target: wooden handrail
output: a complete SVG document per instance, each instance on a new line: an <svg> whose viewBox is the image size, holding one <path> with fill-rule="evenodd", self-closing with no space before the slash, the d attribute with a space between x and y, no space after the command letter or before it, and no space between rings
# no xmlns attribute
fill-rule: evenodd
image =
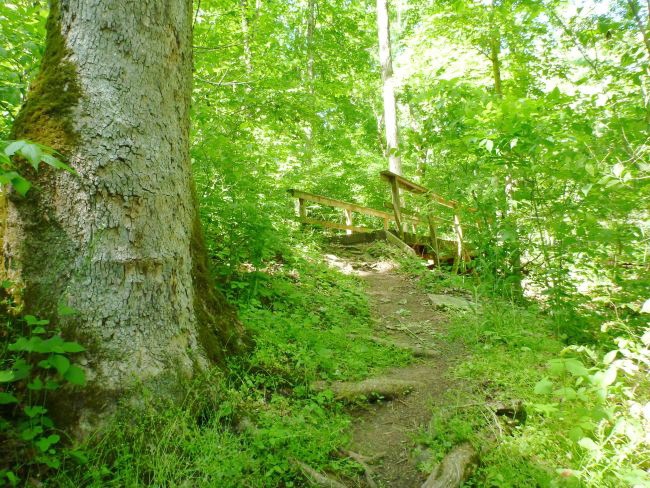
<svg viewBox="0 0 650 488"><path fill-rule="evenodd" d="M387 181L395 181L398 186L403 189L415 194L425 195L435 202L441 205L452 209L457 207L458 203L452 200L448 200L424 187L401 176L389 171L382 171L380 174L382 178Z"/></svg>
<svg viewBox="0 0 650 488"><path fill-rule="evenodd" d="M366 207L343 201L294 189L287 190L289 194L296 198L338 208L339 208L377 217L384 219L388 219L392 220L394 218L391 213Z"/></svg>
<svg viewBox="0 0 650 488"><path fill-rule="evenodd" d="M395 217L393 213L362 206L354 203L346 202L328 197L294 189L290 189L286 191L295 198L299 200L310 201L324 205L342 209L380 218L385 220L394 221ZM424 223L423 219L414 214L408 216L404 219L417 223ZM306 217L301 214L300 217Z"/></svg>

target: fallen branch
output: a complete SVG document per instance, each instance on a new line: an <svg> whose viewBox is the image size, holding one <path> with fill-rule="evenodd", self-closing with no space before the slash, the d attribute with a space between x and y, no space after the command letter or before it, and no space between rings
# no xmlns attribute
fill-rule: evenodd
<svg viewBox="0 0 650 488"><path fill-rule="evenodd" d="M292 459L292 461L295 465L299 467L304 476L310 481L312 485L324 488L346 488L346 486L335 480L317 471L306 464L296 459Z"/></svg>
<svg viewBox="0 0 650 488"><path fill-rule="evenodd" d="M431 474L421 488L458 488L468 479L478 463L478 454L471 444L467 443L463 443L453 448Z"/></svg>

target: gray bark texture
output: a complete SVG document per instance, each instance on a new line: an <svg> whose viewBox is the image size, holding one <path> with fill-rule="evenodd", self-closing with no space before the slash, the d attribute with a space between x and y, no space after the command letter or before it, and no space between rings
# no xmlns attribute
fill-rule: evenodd
<svg viewBox="0 0 650 488"><path fill-rule="evenodd" d="M189 152L189 116L192 68L192 0L52 0L43 62L14 126L14 137L30 139L56 148L76 171L76 175L60 171L25 172L35 185L26 198L9 195L3 245L4 273L21 288L25 310L56 322L68 338L76 340L89 349L82 360L87 372L88 386L61 400L68 420L82 431L96 425L136 384L148 385L157 397L178 398L189 379L243 345L241 326L210 280L192 179ZM65 304L78 311L74 316L57 316L58 305Z"/></svg>
<svg viewBox="0 0 650 488"><path fill-rule="evenodd" d="M389 163L389 170L401 176L402 172L401 156L399 154L399 139L395 93L391 48L390 29L390 21L388 0L377 0L376 6L379 46L379 54L383 84L382 91L384 114L384 121L386 140L386 151Z"/></svg>

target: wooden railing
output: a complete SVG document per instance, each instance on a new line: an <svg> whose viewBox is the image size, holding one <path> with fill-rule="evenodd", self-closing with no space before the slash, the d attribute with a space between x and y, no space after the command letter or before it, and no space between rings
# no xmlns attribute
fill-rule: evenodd
<svg viewBox="0 0 650 488"><path fill-rule="evenodd" d="M371 232L377 229L355 226L354 221L353 212L378 218L382 220L384 230L388 230L389 226L389 222L394 221L395 217L392 213L364 206L294 189L291 189L287 192L296 199L296 212L300 222L307 224L318 225L324 227L345 230L350 234L353 232ZM345 224L336 222L313 219L307 216L307 207L306 202L312 202L327 206L342 209L345 220ZM421 220L416 216L408 216L407 220L418 224Z"/></svg>
<svg viewBox="0 0 650 488"><path fill-rule="evenodd" d="M456 241L456 253L454 261L454 268L458 268L463 263L469 261L470 256L464 245L463 231L460 221L458 203L452 200L448 200L427 188L390 171L381 171L381 178L389 184L392 198L391 205L393 209L394 217L399 234L404 236L404 222L406 214L402 204L400 189L425 198L424 208L420 215L427 223L429 227L429 238L436 257L436 265L439 265L440 252L438 242L436 222L451 222ZM435 215L429 202L453 210L453 220L443 219ZM476 209L468 209L472 212Z"/></svg>
<svg viewBox="0 0 650 488"><path fill-rule="evenodd" d="M354 213L360 214L381 219L383 223L383 229L388 231L390 222L395 223L399 235L403 241L405 237L405 225L411 224L415 233L416 225L423 224L427 226L429 243L434 252L434 258L436 265L440 264L440 247L438 243L447 241L438 238L437 231L439 226L450 226L453 232L455 244L454 267L456 269L470 259L470 255L464 244L463 229L460 222L459 206L456 201L446 199L425 187L389 171L382 171L379 176L389 185L391 190L391 202L385 202L385 206L392 209L393 213L364 206L290 188L287 192L296 199L296 213L300 222L334 229L345 230L347 234L369 232L377 230L373 228L354 225ZM330 207L341 209L345 223L309 218L307 202L311 202ZM405 208L403 204L402 191L421 197L423 201L420 209L412 210ZM441 206L451 210L453 214L450 218L441 217L434 209L435 205Z"/></svg>

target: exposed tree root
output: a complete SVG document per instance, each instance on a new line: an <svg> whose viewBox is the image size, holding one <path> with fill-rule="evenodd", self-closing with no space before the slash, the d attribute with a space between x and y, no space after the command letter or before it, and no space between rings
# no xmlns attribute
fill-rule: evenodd
<svg viewBox="0 0 650 488"><path fill-rule="evenodd" d="M300 468L301 471L313 487L314 486L325 488L347 488L346 486L336 480L329 477L317 471L306 464L296 459L292 459L293 463Z"/></svg>
<svg viewBox="0 0 650 488"><path fill-rule="evenodd" d="M318 391L330 390L334 392L336 398L340 400L354 401L365 398L371 400L383 399L390 400L406 395L416 388L423 385L417 381L395 379L391 378L371 378L358 382L338 382L328 383L321 381L312 383L312 388Z"/></svg>
<svg viewBox="0 0 650 488"><path fill-rule="evenodd" d="M371 461L372 458L369 458L358 453L351 451L343 451L345 455L346 455L361 465L364 470L366 481L369 487L373 488L377 488L378 486L374 480L374 474L371 468L367 463Z"/></svg>
<svg viewBox="0 0 650 488"><path fill-rule="evenodd" d="M396 342L397 341L385 339L380 337L372 336L373 337L368 337L368 339L378 344L386 346L391 346L396 347L400 349L405 349L409 351L414 357L423 358L432 358L439 357L439 353L437 351L414 345Z"/></svg>
<svg viewBox="0 0 650 488"><path fill-rule="evenodd" d="M478 463L478 454L471 444L467 443L463 443L453 448L431 474L421 488L458 488L468 479Z"/></svg>

